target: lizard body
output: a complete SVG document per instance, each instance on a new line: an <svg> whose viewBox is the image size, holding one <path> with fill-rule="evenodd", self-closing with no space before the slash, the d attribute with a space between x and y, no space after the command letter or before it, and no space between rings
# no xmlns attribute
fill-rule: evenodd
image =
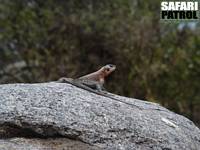
<svg viewBox="0 0 200 150"><path fill-rule="evenodd" d="M81 83L81 84L93 89L100 91L104 90L103 83L104 85L105 79L106 77L113 72L116 68L116 66L111 64L107 64L109 65L106 65L101 68L97 71L86 75L78 78L78 79L65 78L61 78L57 81L60 82L68 82L66 81L70 82L77 83L75 84Z"/></svg>
<svg viewBox="0 0 200 150"><path fill-rule="evenodd" d="M86 81L93 81L97 83L98 83L98 84L96 88L99 90L101 90L103 87L104 81L105 83L105 78L113 72L116 68L116 66L111 64L107 64L109 65L106 65L97 71L86 75L78 78L78 79ZM84 82L83 83L84 85Z"/></svg>
<svg viewBox="0 0 200 150"><path fill-rule="evenodd" d="M119 102L120 102L133 106L133 104L126 102L120 100L114 97L110 94L107 93L109 92L104 91L103 87L104 81L105 83L105 78L116 69L116 66L110 64L103 67L99 70L93 73L91 73L87 75L80 77L76 79L62 77L57 81L55 82L60 83L68 83L73 85L79 88L83 89L101 96L107 97ZM138 109L142 109L138 106L134 105L134 106L140 108Z"/></svg>
<svg viewBox="0 0 200 150"><path fill-rule="evenodd" d="M128 105L136 107L140 109L142 109L138 106L124 101L118 99L114 97L106 91L102 91L102 90L99 91L94 89L90 87L90 85L94 86L97 84L93 81L85 80L76 79L68 78L63 78L65 77L61 78L57 81L55 82L60 83L68 83L77 87L85 90L95 94L109 98L116 101L124 103ZM85 82L86 83L87 81L87 85L84 85L83 82Z"/></svg>

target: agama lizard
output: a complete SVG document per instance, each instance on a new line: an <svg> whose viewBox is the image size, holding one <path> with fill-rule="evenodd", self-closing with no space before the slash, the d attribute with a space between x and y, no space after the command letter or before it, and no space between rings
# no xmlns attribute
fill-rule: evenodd
<svg viewBox="0 0 200 150"><path fill-rule="evenodd" d="M76 79L62 77L57 81L55 82L59 83L68 83L73 85L77 87L88 91L96 94L99 95L110 98L116 101L117 101L133 106L133 104L122 101L114 97L106 91L104 89L103 85L105 81L105 78L113 72L116 68L116 66L111 64L108 64L97 71L93 73L91 73L87 75L80 77ZM139 108L138 106L134 105L135 106Z"/></svg>

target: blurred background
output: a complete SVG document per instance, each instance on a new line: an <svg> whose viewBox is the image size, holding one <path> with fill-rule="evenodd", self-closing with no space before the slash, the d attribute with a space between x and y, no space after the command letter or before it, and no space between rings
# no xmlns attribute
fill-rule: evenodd
<svg viewBox="0 0 200 150"><path fill-rule="evenodd" d="M0 83L26 83L45 82L55 80L63 76L75 78L97 70L100 67L108 63L112 63L117 65L117 69L109 78L106 87L111 92L122 95L155 102L189 118L194 121L196 125L200 126L200 39L200 22L172 22L168 21L162 22L160 19L160 0L149 1L129 0L69 0L65 1L61 0L0 0Z"/></svg>

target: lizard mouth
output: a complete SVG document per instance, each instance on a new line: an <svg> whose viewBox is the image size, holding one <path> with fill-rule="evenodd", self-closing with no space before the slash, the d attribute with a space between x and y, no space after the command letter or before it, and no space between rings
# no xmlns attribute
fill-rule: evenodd
<svg viewBox="0 0 200 150"><path fill-rule="evenodd" d="M103 71L105 72L106 76L108 75L116 69L116 66L112 64L107 64L107 65L103 67Z"/></svg>
<svg viewBox="0 0 200 150"><path fill-rule="evenodd" d="M110 71L114 71L116 69L116 65L111 64L107 65L110 67Z"/></svg>
<svg viewBox="0 0 200 150"><path fill-rule="evenodd" d="M110 69L113 71L116 69L116 66L115 65L114 67Z"/></svg>

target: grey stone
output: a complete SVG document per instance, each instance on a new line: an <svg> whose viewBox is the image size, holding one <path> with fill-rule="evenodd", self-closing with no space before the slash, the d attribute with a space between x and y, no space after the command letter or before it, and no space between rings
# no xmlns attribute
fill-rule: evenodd
<svg viewBox="0 0 200 150"><path fill-rule="evenodd" d="M116 98L127 103L116 101L112 99L98 95L76 87L72 85L63 83L40 83L36 84L8 84L0 85L0 134L1 138L0 143L0 148L7 150L12 149L12 146L21 145L25 148L32 150L38 149L45 150L42 146L45 142L49 149L54 149L54 144L60 143L59 149L81 149L80 144L83 149L97 149L120 150L196 150L200 149L200 130L188 119L182 116L172 112L165 108L157 104L153 103L120 96L111 94Z"/></svg>

